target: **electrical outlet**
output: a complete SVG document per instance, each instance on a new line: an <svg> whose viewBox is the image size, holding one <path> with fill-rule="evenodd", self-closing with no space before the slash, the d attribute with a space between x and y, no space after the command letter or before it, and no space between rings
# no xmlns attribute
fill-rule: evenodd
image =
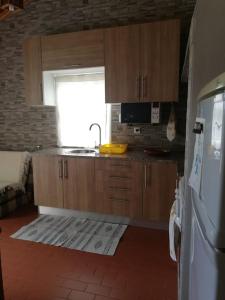
<svg viewBox="0 0 225 300"><path fill-rule="evenodd" d="M141 128L139 127L134 127L134 134L136 135L140 135L141 133Z"/></svg>

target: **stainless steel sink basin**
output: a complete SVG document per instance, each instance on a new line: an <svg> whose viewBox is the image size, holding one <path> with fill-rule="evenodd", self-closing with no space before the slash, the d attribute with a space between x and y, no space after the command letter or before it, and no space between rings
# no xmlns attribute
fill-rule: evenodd
<svg viewBox="0 0 225 300"><path fill-rule="evenodd" d="M82 154L95 153L96 151L92 149L74 149L70 151L69 152L69 153L78 154Z"/></svg>

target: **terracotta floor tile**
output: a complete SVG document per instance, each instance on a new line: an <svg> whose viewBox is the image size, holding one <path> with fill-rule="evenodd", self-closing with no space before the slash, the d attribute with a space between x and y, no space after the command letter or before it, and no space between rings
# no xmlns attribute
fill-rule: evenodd
<svg viewBox="0 0 225 300"><path fill-rule="evenodd" d="M100 284L102 280L102 277L91 275L81 275L80 280L83 282L87 283Z"/></svg>
<svg viewBox="0 0 225 300"><path fill-rule="evenodd" d="M95 296L95 295L83 292L76 291L72 291L72 293L70 295L68 299L73 300L94 300Z"/></svg>
<svg viewBox="0 0 225 300"><path fill-rule="evenodd" d="M0 226L2 229L0 244L5 294L5 300L57 300L61 299L80 300L177 300L177 276L176 265L170 260L168 252L168 234L166 231L154 230L129 226L124 235L118 247L114 256L104 256L63 248L57 247L26 241L18 240L10 238L10 235L26 224L37 218L37 212L35 208L28 206L19 210L7 218L0 220Z"/></svg>
<svg viewBox="0 0 225 300"><path fill-rule="evenodd" d="M117 299L109 297L101 296L97 295L95 299L96 300L115 300Z"/></svg>
<svg viewBox="0 0 225 300"><path fill-rule="evenodd" d="M62 287L57 287L55 290L55 296L63 298L67 298L71 292L71 289L66 288Z"/></svg>
<svg viewBox="0 0 225 300"><path fill-rule="evenodd" d="M80 281L76 281L69 279L67 279L63 284L64 287L69 288L74 290L83 291L88 287L88 284L84 283Z"/></svg>
<svg viewBox="0 0 225 300"><path fill-rule="evenodd" d="M93 284L89 284L87 289L86 291L90 293L97 294L95 295L109 296L110 292L111 292L111 288L98 285Z"/></svg>

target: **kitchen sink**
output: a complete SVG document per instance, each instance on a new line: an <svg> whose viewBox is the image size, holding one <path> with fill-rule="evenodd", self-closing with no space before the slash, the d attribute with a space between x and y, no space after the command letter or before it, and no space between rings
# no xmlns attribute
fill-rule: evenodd
<svg viewBox="0 0 225 300"><path fill-rule="evenodd" d="M92 153L96 153L96 150L92 149L72 149L74 150L70 150L69 153L76 154L85 154Z"/></svg>

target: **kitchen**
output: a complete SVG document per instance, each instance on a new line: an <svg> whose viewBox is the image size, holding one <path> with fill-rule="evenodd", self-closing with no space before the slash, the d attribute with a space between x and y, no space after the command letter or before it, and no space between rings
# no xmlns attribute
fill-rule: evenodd
<svg viewBox="0 0 225 300"><path fill-rule="evenodd" d="M15 205L8 206L3 212L0 224L3 242L1 248L3 280L5 299L42 299L49 299L50 291L55 293L54 299L137 299L201 299L190 292L188 272L192 272L188 260L190 244L190 208L187 201L181 200L185 211L182 223L181 245L179 231L175 224L175 234L179 235L174 246L179 248L178 265L169 259L168 228L171 208L175 198L175 190L182 175L187 183L192 164L194 139L192 131L196 115L196 105L190 95L190 81L193 70L192 51L189 31L195 19L204 20L209 12L202 14L203 1L199 1L193 18L195 1L125 1L58 1L42 0L37 1L22 1L25 7L17 8L18 3L10 4L4 17L0 22L1 41L0 72L1 83L0 100L0 148L4 156L0 157L2 169L7 168L6 160L14 153L27 151L32 159L32 170L27 167L31 175L30 187L34 189L34 205L30 203L15 210ZM51 239L47 235L52 227L77 219L80 226L89 222L88 228L97 228L102 221L108 230L117 226L121 232L117 238L109 241L104 237L101 242L96 239L95 250L83 242L76 242L77 236L66 230L71 240L59 241L66 232L56 231L59 236L50 245L65 246L65 248L45 245ZM45 214L52 226L42 228L42 235L30 240L32 232L27 229L26 237L18 239L27 225L35 226ZM196 92L219 73L218 68L208 80L199 72L202 81ZM16 274L21 279L13 288L12 281ZM199 38L202 28L198 25L195 33ZM41 282L33 280L37 273ZM188 195L188 187L181 192ZM19 254L16 259L14 246ZM199 61L204 61L203 57L199 54Z"/></svg>

